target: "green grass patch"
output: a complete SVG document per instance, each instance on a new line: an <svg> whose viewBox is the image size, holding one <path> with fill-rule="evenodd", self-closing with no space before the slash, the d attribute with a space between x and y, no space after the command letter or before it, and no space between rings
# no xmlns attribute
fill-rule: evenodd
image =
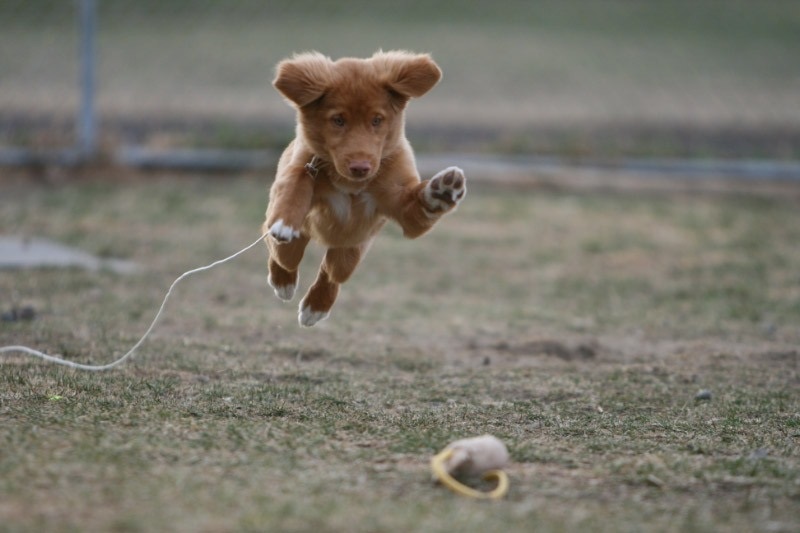
<svg viewBox="0 0 800 533"><path fill-rule="evenodd" d="M362 266L344 287L331 318L310 331L296 326L296 305L279 303L266 286L265 250L255 250L216 270L190 278L177 288L161 323L136 357L121 369L101 374L75 372L14 355L0 361L0 531L208 531L257 530L383 531L588 530L716 531L797 530L800 466L800 396L797 391L800 309L798 292L800 211L789 199L748 200L729 196L611 196L476 187L462 207L421 240L407 241L392 227L377 240ZM0 271L0 306L32 305L38 313L31 321L0 322L0 345L22 343L84 362L105 363L127 351L147 327L169 283L181 272L230 254L257 237L268 186L262 179L159 177L123 182L76 182L61 187L21 183L4 189L1 227L64 241L97 254L108 250L142 265L132 276L71 270ZM491 504L466 500L430 483L429 457L452 440L485 433L495 434L509 446L511 489L507 499ZM321 253L312 247L301 269L301 292L309 285ZM712 399L695 399L704 388Z"/></svg>

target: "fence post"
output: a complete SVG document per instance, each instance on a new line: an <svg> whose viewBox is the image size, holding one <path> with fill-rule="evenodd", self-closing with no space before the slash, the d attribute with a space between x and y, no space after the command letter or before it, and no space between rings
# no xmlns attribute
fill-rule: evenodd
<svg viewBox="0 0 800 533"><path fill-rule="evenodd" d="M77 129L80 157L84 159L92 159L96 154L96 146L97 140L95 104L95 43L96 21L96 0L79 0L79 27L80 99L79 113L77 119Z"/></svg>

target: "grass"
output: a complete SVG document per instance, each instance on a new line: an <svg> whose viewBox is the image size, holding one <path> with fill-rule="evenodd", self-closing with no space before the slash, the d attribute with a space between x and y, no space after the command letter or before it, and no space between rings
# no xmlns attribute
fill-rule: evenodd
<svg viewBox="0 0 800 533"><path fill-rule="evenodd" d="M721 0L648 2L574 0L570 1L437 3L423 2L352 2L330 5L320 2L145 2L101 2L98 17L98 104L106 143L144 143L154 147L213 146L249 148L265 143L283 144L273 133L291 122L293 113L270 85L275 63L295 52L316 48L333 57L369 55L378 49L404 48L431 52L444 69L441 85L410 107L410 124L424 132L429 146L520 153L549 153L578 157L669 156L797 159L800 153L796 96L796 51L799 45L800 9L791 1L755 2ZM45 147L64 140L77 105L77 37L71 5L40 1L12 2L0 8L0 71L5 72L0 100L0 123L7 142L27 141ZM55 117L65 124L60 138L52 133Z"/></svg>
<svg viewBox="0 0 800 533"><path fill-rule="evenodd" d="M342 294L330 320L309 331L297 327L294 305L279 304L266 287L263 250L254 251L221 268L184 281L154 334L130 364L108 374L77 373L13 355L0 361L0 531L223 531L244 530L319 531L479 530L600 531L796 531L800 504L799 285L800 212L792 199L690 195L591 195L572 192L516 191L476 183L463 207L420 241L405 241L394 227L385 231ZM127 350L146 328L167 286L181 271L226 256L256 237L267 194L263 179L153 176L138 180L89 180L48 187L25 181L4 185L0 225L7 231L52 237L92 252L136 261L144 268L130 276L72 270L0 271L0 305L33 305L36 320L0 323L0 344L24 343L82 361L105 362ZM510 447L511 492L505 500L492 504L464 500L429 482L428 458L453 439L492 432ZM304 264L300 283L307 285L321 252L314 248ZM700 389L712 390L711 401L694 400Z"/></svg>

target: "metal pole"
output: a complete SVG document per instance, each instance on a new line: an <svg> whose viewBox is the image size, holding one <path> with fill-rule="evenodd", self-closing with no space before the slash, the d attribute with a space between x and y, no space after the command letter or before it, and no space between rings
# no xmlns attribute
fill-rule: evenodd
<svg viewBox="0 0 800 533"><path fill-rule="evenodd" d="M80 0L79 17L80 39L79 49L80 75L80 104L77 128L80 155L82 159L91 159L96 153L96 138L95 93L95 48L94 44L96 28L96 0Z"/></svg>

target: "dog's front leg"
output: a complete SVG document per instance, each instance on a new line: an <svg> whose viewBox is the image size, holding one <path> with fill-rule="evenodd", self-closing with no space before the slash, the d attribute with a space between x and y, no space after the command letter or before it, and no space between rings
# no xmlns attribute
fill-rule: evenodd
<svg viewBox="0 0 800 533"><path fill-rule="evenodd" d="M270 191L270 198L263 230L276 240L280 242L288 242L300 237L300 233L305 219L311 208L314 185L314 179L304 171L286 169L287 176L279 174Z"/></svg>
<svg viewBox="0 0 800 533"><path fill-rule="evenodd" d="M413 238L420 236L430 229L442 215L451 211L462 201L466 193L466 181L463 171L457 167L449 167L433 176L430 180L421 182L408 191L403 207L398 220L406 237Z"/></svg>

